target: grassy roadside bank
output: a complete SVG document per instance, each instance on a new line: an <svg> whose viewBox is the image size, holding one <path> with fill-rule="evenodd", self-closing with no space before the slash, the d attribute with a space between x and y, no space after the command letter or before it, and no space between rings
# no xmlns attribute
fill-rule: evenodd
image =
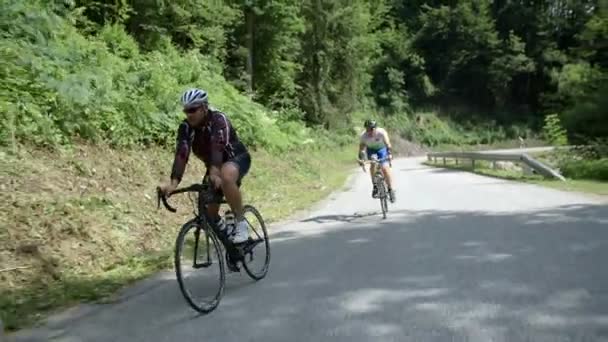
<svg viewBox="0 0 608 342"><path fill-rule="evenodd" d="M608 195L608 182L604 182L593 180L569 179L564 182L559 180L547 179L539 175L528 175L518 170L509 170L493 169L490 162L480 161L476 161L474 171L470 167L461 163L456 165L454 160L447 160L445 166L441 160L436 163L427 161L423 163L428 166L452 169L475 173L476 174L504 179L517 181L545 186L560 190L580 192L597 195Z"/></svg>
<svg viewBox="0 0 608 342"><path fill-rule="evenodd" d="M0 149L0 183L5 194L0 204L3 214L0 220L0 240L4 241L0 247L0 312L6 331L16 330L34 323L53 311L79 302L101 300L126 285L162 269L171 267L171 254L176 233L180 226L191 214L191 205L187 196L173 197L172 202L179 209L176 214L156 210L155 186L167 178L173 157L169 151L158 148L120 151L100 146L80 144L71 149L53 152L23 146L16 155ZM318 201L343 184L352 168L352 146L341 150L301 151L284 153L281 158L262 151L253 152L252 168L242 185L245 201L256 205L267 222L277 221ZM188 166L182 185L198 181L205 170L201 163L193 158Z"/></svg>

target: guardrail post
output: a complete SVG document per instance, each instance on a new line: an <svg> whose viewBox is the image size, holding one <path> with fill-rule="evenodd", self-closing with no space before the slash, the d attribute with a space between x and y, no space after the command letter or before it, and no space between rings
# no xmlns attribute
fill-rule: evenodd
<svg viewBox="0 0 608 342"><path fill-rule="evenodd" d="M443 164L445 167L446 163L446 159L447 158L443 157Z"/></svg>
<svg viewBox="0 0 608 342"><path fill-rule="evenodd" d="M473 171L475 168L475 159L472 159L471 162L471 167Z"/></svg>

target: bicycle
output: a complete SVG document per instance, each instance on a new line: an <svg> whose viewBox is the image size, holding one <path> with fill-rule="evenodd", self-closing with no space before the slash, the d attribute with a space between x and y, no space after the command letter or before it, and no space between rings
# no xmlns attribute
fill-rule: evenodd
<svg viewBox="0 0 608 342"><path fill-rule="evenodd" d="M383 219L386 219L386 215L388 211L388 200L387 202L388 194L388 188L387 190L385 179L380 166L380 163L387 160L389 161L389 164L392 168L392 161L386 157L379 160L376 155L372 155L371 160L361 161L360 159L359 162L364 172L367 172L363 164L371 164L375 165L375 172L373 180L373 183L378 190L378 197L380 201L381 208L383 216Z"/></svg>
<svg viewBox="0 0 608 342"><path fill-rule="evenodd" d="M241 272L236 263L240 261L247 274L256 282L262 279L267 275L270 259L270 251L268 235L264 221L258 210L251 205L244 205L244 218L247 213L252 213L260 223L263 237L253 228L256 238L252 238L250 233L249 239L243 243L235 244L229 239L229 234L210 223L207 213L208 204L217 204L222 205L227 203L223 196L219 199L212 191L212 187L204 181L174 190L166 197L157 186L157 205L159 209L161 200L166 209L174 213L176 209L169 205L167 198L179 193L196 193L198 197L198 204L194 211L194 217L183 224L176 239L175 246L174 262L176 275L180 290L186 301L193 309L203 314L208 314L217 308L223 296L226 276L225 263L233 264L233 271ZM198 303L193 297L190 289L186 286L184 277L187 273L180 269L188 264L180 261L186 247L193 247L192 272L202 268L206 269L217 263L220 269L219 282L219 289L208 303ZM264 241L266 255L262 269L255 273L251 266L254 259L253 249ZM186 246L184 242L191 230L194 236L194 246ZM199 262L199 251L205 257L203 261ZM211 246L216 252L214 256L214 261L212 257ZM253 227L247 218L248 227ZM204 240L201 239L201 233L205 235ZM203 246L198 246L201 241Z"/></svg>

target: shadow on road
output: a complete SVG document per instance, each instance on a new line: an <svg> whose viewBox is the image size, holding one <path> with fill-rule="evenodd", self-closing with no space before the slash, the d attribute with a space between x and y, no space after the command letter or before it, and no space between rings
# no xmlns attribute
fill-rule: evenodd
<svg viewBox="0 0 608 342"><path fill-rule="evenodd" d="M434 167L432 168L430 168L426 169L427 172L434 173L442 174L447 173L460 173L471 172L468 170L463 170L454 168L450 168Z"/></svg>
<svg viewBox="0 0 608 342"><path fill-rule="evenodd" d="M420 166L422 167L417 167L403 168L399 169L399 171L404 172L424 171L432 169L430 168L432 167L424 166Z"/></svg>
<svg viewBox="0 0 608 342"><path fill-rule="evenodd" d="M199 317L187 308L172 277L157 279L155 289L82 318L73 317L55 321L42 333L48 336L80 336L70 341L168 341L179 336L200 340L215 336L224 341L240 341L244 335L250 340L279 341L339 340L486 341L595 341L608 339L608 270L603 264L608 258L608 206L579 205L519 213L435 211L392 211L386 221L377 216L340 215L311 218L289 230L290 238L271 243L272 259L268 278L253 284L245 274L228 276L226 293L217 311L211 315ZM328 227L311 224L328 220L349 223Z"/></svg>
<svg viewBox="0 0 608 342"><path fill-rule="evenodd" d="M351 222L358 219L366 217L374 216L378 214L378 212L370 212L366 213L357 213L350 215L330 215L318 216L304 219L299 222L311 222L322 223L339 221L342 222Z"/></svg>

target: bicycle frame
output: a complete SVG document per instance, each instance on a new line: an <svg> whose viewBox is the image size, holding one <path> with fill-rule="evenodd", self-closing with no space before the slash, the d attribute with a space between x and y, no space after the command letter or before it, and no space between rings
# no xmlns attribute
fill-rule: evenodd
<svg viewBox="0 0 608 342"><path fill-rule="evenodd" d="M221 205L227 203L225 199L217 197L211 185L204 181L183 188L177 189L166 195L157 187L157 205L159 209L161 201L167 210L175 213L176 209L167 203L167 198L178 193L189 192L195 192L198 196L194 214L195 216L181 226L175 244L174 260L176 276L182 294L190 306L197 311L206 314L216 309L223 295L226 278L226 263L232 272L240 272L237 262L241 262L243 268L250 277L257 281L265 277L268 267L270 254L268 242L268 236L264 221L257 209L250 205L244 205L243 217L246 213L252 213L261 225L262 237L254 230L259 239L248 238L245 242L236 244L232 242L226 231L211 223L207 211L210 204L217 204ZM212 254L217 254L217 263L220 269L219 288L214 298L209 303L201 303L198 299L194 300L184 281L182 266L187 264L181 262L181 255L192 252L185 248L185 237L193 232L195 236L194 249L194 259L191 263L194 269L206 268L216 263L215 258ZM253 249L261 242L265 243L267 253L264 259L264 265L260 272L256 272L248 265L254 258ZM206 242L200 242L200 233L202 229L206 234ZM207 253L206 260L198 261L199 253ZM199 251L199 243L206 243L205 251ZM211 247L215 247L215 253L211 252Z"/></svg>
<svg viewBox="0 0 608 342"><path fill-rule="evenodd" d="M212 192L212 188L207 184L196 183L184 188L177 189L170 193L168 197L181 193L188 192L196 192L198 195L198 212L195 212L195 216L194 220L201 224L202 229L211 229L218 238L231 257L239 258L243 257L243 250L235 245L228 237L225 233L220 230L214 225L209 224L210 221L207 212L208 205L213 203L221 205L227 203L225 199L214 201L216 195ZM167 201L167 197L160 192L160 188L157 188L157 204L159 208L161 199L166 209L175 213L176 209L170 206ZM208 266L209 264L196 264L200 232L196 230L195 237L195 243L194 268L198 268ZM250 246L244 246L246 247L244 252L248 252ZM209 243L209 238L207 234L207 247ZM210 258L208 254L208 260Z"/></svg>
<svg viewBox="0 0 608 342"><path fill-rule="evenodd" d="M372 160L369 165L374 165L375 167L374 182L378 188L380 188L381 184L382 186L385 179L383 172L382 174L382 169L380 164L383 160L387 160L385 159L381 160Z"/></svg>
<svg viewBox="0 0 608 342"><path fill-rule="evenodd" d="M379 160L376 158L372 158L371 160L365 161L359 161L362 165L363 171L366 172L364 164L370 164L375 166L375 171L373 179L373 183L379 191L379 197L382 209L383 217L386 218L386 212L388 211L388 207L386 201L387 192L386 189L385 178L382 172L382 168L379 167L382 162L388 160L391 167L392 167L392 163L390 159L386 158Z"/></svg>

